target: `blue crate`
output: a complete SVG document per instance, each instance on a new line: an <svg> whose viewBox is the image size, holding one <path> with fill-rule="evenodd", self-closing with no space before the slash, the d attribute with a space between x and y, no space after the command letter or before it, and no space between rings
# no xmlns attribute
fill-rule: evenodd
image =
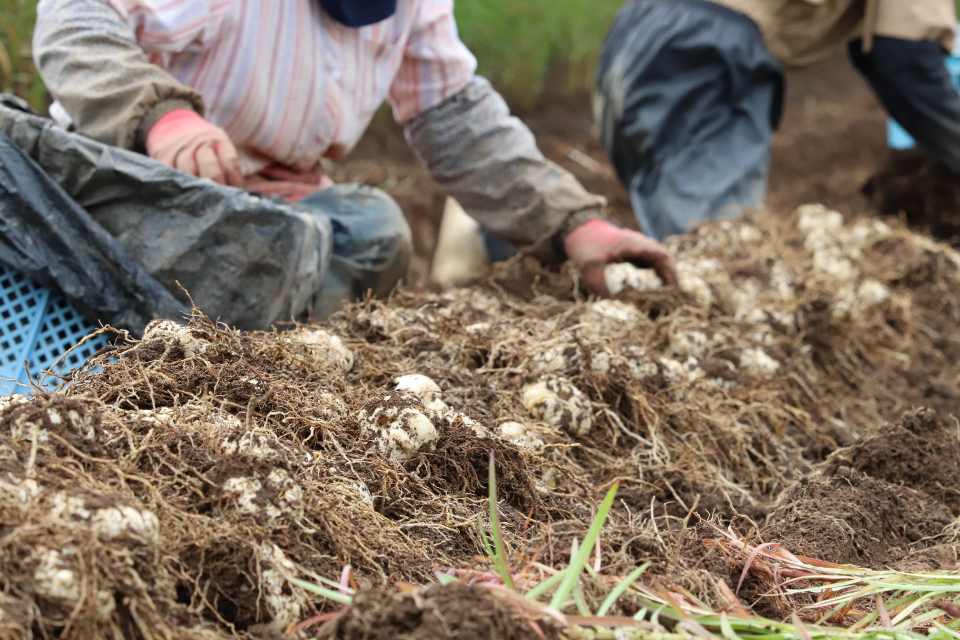
<svg viewBox="0 0 960 640"><path fill-rule="evenodd" d="M23 274L0 263L0 377L9 380L0 380L0 396L29 391L29 378L23 362L29 362L30 371L36 381L43 377L41 371L51 368L63 354L98 328L85 320L61 295L45 287L38 286ZM70 353L54 370L61 375L80 366L94 353L108 343L107 335L100 335ZM48 382L57 382L56 377L48 377Z"/></svg>
<svg viewBox="0 0 960 640"><path fill-rule="evenodd" d="M894 118L888 118L887 127L888 146L893 149L898 150L912 149L915 145L915 141ZM956 52L946 57L945 62L946 66L956 88L960 91L960 52Z"/></svg>

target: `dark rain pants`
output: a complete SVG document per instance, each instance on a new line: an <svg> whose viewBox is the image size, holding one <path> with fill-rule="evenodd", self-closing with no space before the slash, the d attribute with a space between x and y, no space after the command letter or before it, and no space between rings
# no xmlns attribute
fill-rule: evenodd
<svg viewBox="0 0 960 640"><path fill-rule="evenodd" d="M781 66L766 47L757 25L745 15L704 0L631 0L619 11L606 41L598 71L594 106L603 141L621 180L629 192L632 206L643 232L659 239L685 232L698 222L737 215L763 201L767 183L771 136L781 117L784 84Z"/></svg>
<svg viewBox="0 0 960 640"><path fill-rule="evenodd" d="M885 37L876 37L870 53L863 53L861 40L850 42L849 53L856 67L861 71L888 112L917 142L954 173L960 173L960 95L954 85L945 65L943 52L938 41L914 41Z"/></svg>

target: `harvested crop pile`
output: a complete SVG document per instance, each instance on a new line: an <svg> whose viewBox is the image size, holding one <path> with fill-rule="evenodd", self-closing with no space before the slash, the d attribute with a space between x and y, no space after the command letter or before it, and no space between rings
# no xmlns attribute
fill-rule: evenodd
<svg viewBox="0 0 960 640"><path fill-rule="evenodd" d="M586 605L595 611L605 596L604 570L626 573L643 561L665 583L716 608L730 604L717 578L734 587L738 562L703 544L693 513L750 529L774 510L763 536L797 533L777 526L815 516L813 505L835 504L830 516L877 539L866 546L839 535L835 545L796 540L836 560L887 563L947 540L934 538L951 519L957 498L917 465L883 465L872 436L884 421L917 404L951 411L960 391L960 257L950 248L871 219L846 224L840 214L814 205L783 221L761 212L745 220L712 224L674 242L681 269L681 289L626 290L614 301L583 301L574 272L552 273L515 261L474 287L438 293L406 293L349 307L326 324L277 333L238 334L197 315L188 329L166 320L150 325L143 338L105 349L64 391L5 401L0 413L0 630L13 637L217 638L234 633L269 637L299 621L334 610L293 578L381 589L398 582L435 583L434 570L474 568L484 551L479 529L487 523L489 451L495 450L500 519L507 547L550 568L568 563L575 540L583 541L601 495L618 479L620 490L601 537L602 571L583 586ZM401 597L381 614L419 620L431 634L456 594L438 589ZM325 629L339 637L360 637L386 596L357 596L353 612ZM496 634L516 611L480 601L491 612L467 633ZM863 508L863 499L884 508L850 520L844 509ZM843 445L857 445L827 462L832 471L815 468ZM611 613L633 614L630 602L613 602ZM798 476L820 473L787 492Z"/></svg>

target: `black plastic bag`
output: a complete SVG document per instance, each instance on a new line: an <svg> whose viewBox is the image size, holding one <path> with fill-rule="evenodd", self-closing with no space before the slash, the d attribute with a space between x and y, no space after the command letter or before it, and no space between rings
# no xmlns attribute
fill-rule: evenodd
<svg viewBox="0 0 960 640"><path fill-rule="evenodd" d="M87 319L139 333L151 318L179 318L192 302L208 315L242 329L260 329L304 315L319 292L330 260L332 235L329 220L323 215L180 173L145 156L103 144L64 129L49 120L24 111L18 100L3 96L0 109L0 260L44 285L56 287Z"/></svg>

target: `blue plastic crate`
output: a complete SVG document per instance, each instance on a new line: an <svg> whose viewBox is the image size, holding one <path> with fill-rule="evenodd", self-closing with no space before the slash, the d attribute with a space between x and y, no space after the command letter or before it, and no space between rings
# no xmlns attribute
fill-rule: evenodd
<svg viewBox="0 0 960 640"><path fill-rule="evenodd" d="M915 145L915 141L894 118L888 118L887 126L888 146L893 149L898 150L912 149ZM953 81L954 86L960 91L960 52L955 52L945 58L945 63Z"/></svg>
<svg viewBox="0 0 960 640"><path fill-rule="evenodd" d="M42 371L51 368L62 355L98 328L85 320L62 296L34 283L22 273L0 264L0 379L0 396L29 391L28 375L23 362L29 362L30 371L36 382L42 377ZM80 366L94 353L108 343L107 335L100 335L70 353L53 371L63 374ZM48 377L48 382L56 383L56 377ZM18 381L20 385L13 383L10 379Z"/></svg>

